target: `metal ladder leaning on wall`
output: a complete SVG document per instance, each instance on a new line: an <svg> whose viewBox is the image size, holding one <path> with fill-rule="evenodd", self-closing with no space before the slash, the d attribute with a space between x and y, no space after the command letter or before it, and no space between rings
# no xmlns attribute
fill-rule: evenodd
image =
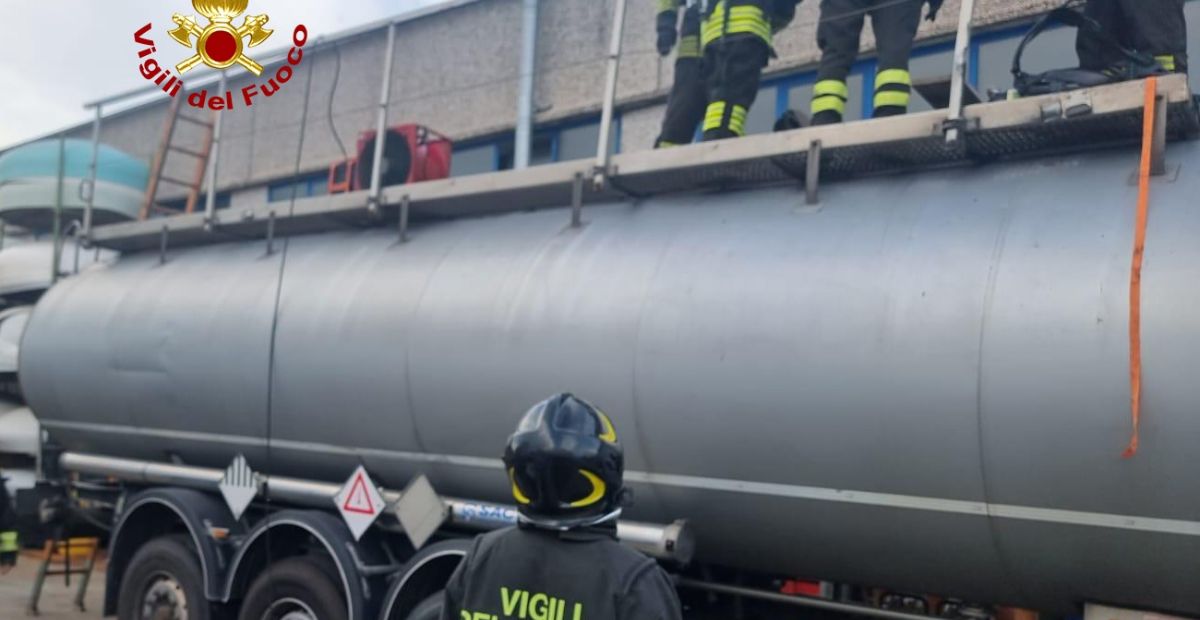
<svg viewBox="0 0 1200 620"><path fill-rule="evenodd" d="M149 179L140 215L140 220L145 220L155 214L174 215L176 211L159 206L156 202L161 184L166 182L188 189L185 212L190 214L194 212L203 186L213 145L217 118L217 112L212 112L206 121L180 112L185 97L180 96L173 99L166 115L159 144L152 162ZM178 179L164 174L171 151L196 159L195 173L192 180ZM194 124L201 127L203 133L199 151L174 144L176 127L180 121Z"/></svg>

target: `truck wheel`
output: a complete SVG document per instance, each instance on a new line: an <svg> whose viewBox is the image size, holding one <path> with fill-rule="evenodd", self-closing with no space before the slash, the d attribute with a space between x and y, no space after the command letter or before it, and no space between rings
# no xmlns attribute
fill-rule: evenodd
<svg viewBox="0 0 1200 620"><path fill-rule="evenodd" d="M294 557L279 561L266 569L251 585L243 602L239 620L348 620L345 600L341 589L327 573L313 560L303 557Z"/></svg>
<svg viewBox="0 0 1200 620"><path fill-rule="evenodd" d="M203 579L199 560L184 536L167 536L154 539L141 546L131 559L123 575L118 600L118 617L122 620L155 620L161 618L176 620L212 620L209 605L204 593Z"/></svg>
<svg viewBox="0 0 1200 620"><path fill-rule="evenodd" d="M425 599L420 603L408 615L406 620L438 620L442 609L444 592L438 591Z"/></svg>

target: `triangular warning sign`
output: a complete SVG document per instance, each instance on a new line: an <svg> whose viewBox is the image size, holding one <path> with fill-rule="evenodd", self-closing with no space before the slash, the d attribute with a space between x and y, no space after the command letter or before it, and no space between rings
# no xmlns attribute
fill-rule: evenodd
<svg viewBox="0 0 1200 620"><path fill-rule="evenodd" d="M375 515L377 510L374 505L369 491L364 472L358 471L354 478L349 493L347 494L342 506L342 510L346 512L368 515Z"/></svg>
<svg viewBox="0 0 1200 620"><path fill-rule="evenodd" d="M332 499L340 514L357 541L386 508L386 501L364 468L360 465L346 481Z"/></svg>

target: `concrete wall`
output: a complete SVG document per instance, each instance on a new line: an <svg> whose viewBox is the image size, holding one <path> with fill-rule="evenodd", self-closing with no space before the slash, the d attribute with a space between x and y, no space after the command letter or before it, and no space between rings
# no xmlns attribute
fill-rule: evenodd
<svg viewBox="0 0 1200 620"><path fill-rule="evenodd" d="M380 89L386 31L381 29L336 41L336 47L310 40L302 67L281 92L270 99L260 97L251 109L240 105L225 114L218 182L222 189L252 187L272 179L323 169L343 156L334 132L352 154L359 132L372 127ZM393 122L421 122L460 140L509 130L515 123L521 9L519 0L483 0L399 24L388 118ZM601 104L606 54L614 0L542 0L540 11L536 102L539 123L596 113ZM659 58L654 49L654 1L630 0L618 93L619 101L632 110L622 118L622 150L648 148L656 132L664 97L672 79L672 61ZM150 161L158 144L166 104L161 102L105 119L102 141ZM818 58L815 36L819 2L810 0L800 5L795 22L776 37L778 57L767 70L771 75L813 66ZM984 26L1010 21L1057 5L1059 0L978 0L977 23ZM937 22L923 22L920 38L952 36L957 20L958 0L948 0ZM173 155L167 174L191 179L194 163L186 157ZM179 144L197 146L200 138L195 126L182 128ZM240 69L230 86L236 92L251 80ZM261 199L261 190L235 197L235 204ZM282 46L290 34L280 27L271 45ZM863 37L863 50L871 50L873 39L869 26ZM90 138L90 126L74 131L76 137ZM307 113L303 102L312 71ZM164 188L164 199L181 192ZM184 113L201 114L186 107Z"/></svg>

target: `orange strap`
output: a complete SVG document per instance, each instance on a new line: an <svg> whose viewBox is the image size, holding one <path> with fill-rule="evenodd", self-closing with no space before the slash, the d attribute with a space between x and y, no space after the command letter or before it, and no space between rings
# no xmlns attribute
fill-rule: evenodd
<svg viewBox="0 0 1200 620"><path fill-rule="evenodd" d="M1141 278L1149 202L1149 195L1157 93L1157 81L1155 77L1150 77L1146 80L1145 91L1142 154L1139 170L1139 189L1130 280L1129 331L1130 402L1132 422L1132 430L1129 443L1123 454L1123 458L1130 458L1137 453L1139 443L1141 392L1141 339L1140 326Z"/></svg>

